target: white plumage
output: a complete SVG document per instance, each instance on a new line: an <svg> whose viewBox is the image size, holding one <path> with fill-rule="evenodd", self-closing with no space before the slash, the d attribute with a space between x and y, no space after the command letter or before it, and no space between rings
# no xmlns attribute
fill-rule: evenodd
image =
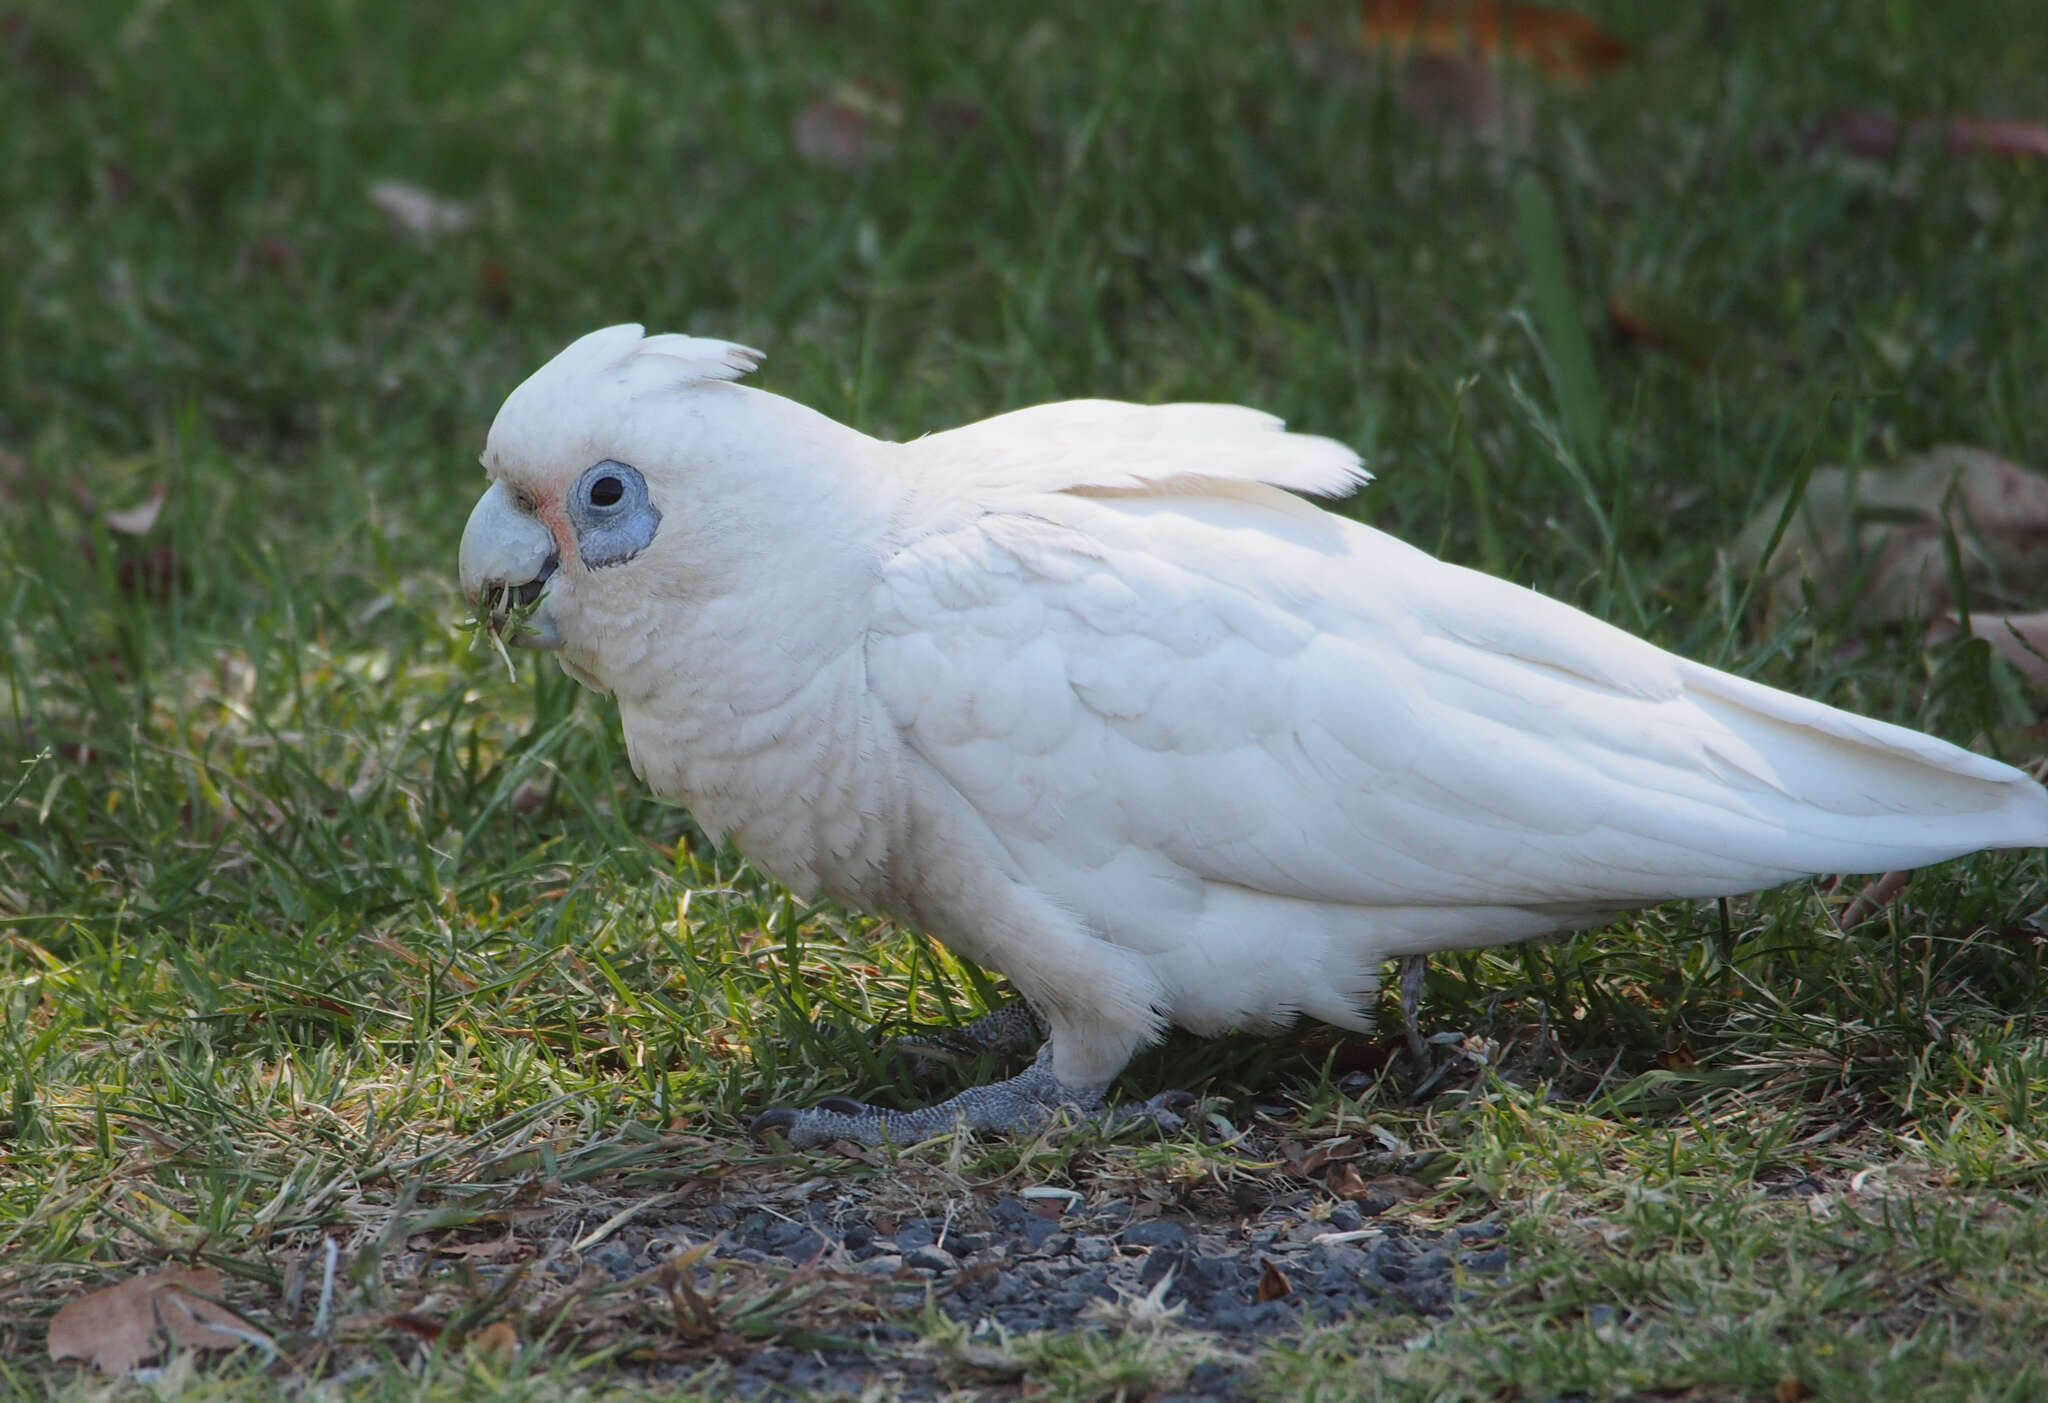
<svg viewBox="0 0 2048 1403"><path fill-rule="evenodd" d="M1050 1026L1049 1052L1031 1074L913 1118L851 1109L780 1113L797 1139L918 1134L957 1117L984 1124L1029 1123L1049 1101L1092 1105L1134 1050L1169 1022L1200 1032L1278 1025L1300 1012L1350 1027L1391 957L1530 937L1661 899L1742 893L1814 872L1908 868L1984 848L2048 844L2048 794L2018 770L1912 731L1846 713L1684 660L1532 591L1443 562L1281 490L1339 496L1366 480L1353 453L1246 408L1086 401L1038 406L902 445L877 442L781 398L727 382L755 359L741 348L617 327L582 338L512 394L493 427L484 462L494 481L464 537L464 585L471 595L546 581L536 630L578 678L616 694L636 771L783 882L907 920L1011 978ZM619 466L644 479L644 509L596 502ZM646 540L621 560L607 543Z"/></svg>

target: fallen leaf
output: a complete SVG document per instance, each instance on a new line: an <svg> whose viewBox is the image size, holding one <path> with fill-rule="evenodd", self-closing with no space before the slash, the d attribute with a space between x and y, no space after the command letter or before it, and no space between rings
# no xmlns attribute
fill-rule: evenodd
<svg viewBox="0 0 2048 1403"><path fill-rule="evenodd" d="M401 1313L385 1317L384 1324L427 1341L439 1341L446 1328L442 1321L422 1315L411 1313Z"/></svg>
<svg viewBox="0 0 2048 1403"><path fill-rule="evenodd" d="M1523 61L1552 83L1579 89L1619 66L1629 57L1630 47L1575 10L1532 4L1503 4L1498 0L1361 0L1361 39L1367 46L1400 52L1412 49L1435 55L1472 55L1495 60L1504 55Z"/></svg>
<svg viewBox="0 0 2048 1403"><path fill-rule="evenodd" d="M1348 1201L1356 1201L1369 1196L1371 1189L1353 1165L1339 1162L1324 1179L1325 1186L1338 1198Z"/></svg>
<svg viewBox="0 0 2048 1403"><path fill-rule="evenodd" d="M1865 109L1834 113L1813 124L1806 133L1804 145L1809 154L1831 147L1867 159L1882 160L1892 158L1903 145L1939 130L1944 151L1949 155L1990 154L2022 159L2048 158L2048 123L1956 116L1945 119L1923 116L1902 119L1887 111Z"/></svg>
<svg viewBox="0 0 2048 1403"><path fill-rule="evenodd" d="M1292 1290L1291 1282L1278 1265L1270 1259L1262 1259L1262 1270L1256 1289L1256 1300L1262 1304L1290 1295Z"/></svg>
<svg viewBox="0 0 2048 1403"><path fill-rule="evenodd" d="M162 1352L167 1342L193 1350L230 1349L249 1342L268 1347L269 1339L233 1312L205 1298L221 1293L222 1277L211 1269L174 1269L138 1276L88 1293L64 1306L49 1323L48 1348L51 1360L84 1359L105 1373L128 1373Z"/></svg>
<svg viewBox="0 0 2048 1403"><path fill-rule="evenodd" d="M474 1262L493 1262L523 1254L527 1246L516 1238L508 1227L502 1237L476 1242L439 1244L436 1249L441 1256L467 1259Z"/></svg>
<svg viewBox="0 0 2048 1403"><path fill-rule="evenodd" d="M1966 117L1951 117L1945 133L1945 147L1949 153L1981 152L2018 158L2048 158L2048 125L2036 122Z"/></svg>
<svg viewBox="0 0 2048 1403"><path fill-rule="evenodd" d="M1330 1166L1366 1155L1369 1147L1355 1137L1344 1137L1320 1144L1303 1156L1297 1172L1305 1176L1314 1176Z"/></svg>
<svg viewBox="0 0 2048 1403"><path fill-rule="evenodd" d="M289 241L280 237L272 236L256 240L245 249L242 260L246 266L274 271L286 271L298 264L299 256L295 246Z"/></svg>
<svg viewBox="0 0 2048 1403"><path fill-rule="evenodd" d="M1484 140L1499 140L1503 135L1526 136L1533 126L1534 108L1527 92L1504 94L1497 62L1480 55L1453 53L1416 53L1407 58L1397 79L1396 102L1402 110L1428 124L1461 126Z"/></svg>
<svg viewBox="0 0 2048 1403"><path fill-rule="evenodd" d="M372 203L398 227L412 234L425 237L460 231L472 222L473 214L468 206L442 197L411 183L393 180L372 182L368 192Z"/></svg>
<svg viewBox="0 0 2048 1403"><path fill-rule="evenodd" d="M1404 1175L1382 1175L1369 1181L1367 1187L1390 1195L1397 1200L1410 1200L1428 1197L1433 1191L1430 1185L1416 1178Z"/></svg>
<svg viewBox="0 0 2048 1403"><path fill-rule="evenodd" d="M479 267L479 302L488 312L501 315L510 310L512 297L509 271L504 263L487 258Z"/></svg>
<svg viewBox="0 0 2048 1403"><path fill-rule="evenodd" d="M1660 1052L1657 1059L1659 1066L1667 1070L1687 1072L1697 1069L1696 1056L1687 1041L1681 1040L1674 1048Z"/></svg>
<svg viewBox="0 0 2048 1403"><path fill-rule="evenodd" d="M801 157L843 171L855 170L886 154L894 145L894 135L903 122L901 99L886 89L858 78L838 85L829 93L804 107L792 121L792 142Z"/></svg>
<svg viewBox="0 0 2048 1403"><path fill-rule="evenodd" d="M1881 875L1862 888L1840 915L1839 924L1844 931L1850 929L1888 905L1909 883L1913 874L1910 870L1895 870Z"/></svg>
<svg viewBox="0 0 2048 1403"><path fill-rule="evenodd" d="M2048 689L2048 611L2019 614L1998 614L1972 613L1968 621L1970 634L1984 639L2017 671L2038 686ZM1929 624L1927 640L1930 644L1945 641L1961 631L1961 621L1951 613Z"/></svg>
<svg viewBox="0 0 2048 1403"><path fill-rule="evenodd" d="M36 498L47 497L49 489L46 481L36 480L32 485L25 458L4 449L0 449L0 501L23 501L32 496Z"/></svg>
<svg viewBox="0 0 2048 1403"><path fill-rule="evenodd" d="M1823 467L1815 471L1766 569L1769 608L1798 607L1809 585L1823 602L1840 603L1846 590L1857 589L1856 609L1870 620L1937 619L1957 606L1947 542L1952 537L1964 586L1992 612L2048 594L2048 478L1980 448L1948 444L1880 468ZM1781 492L1749 522L1732 549L1738 570L1756 570L1786 505Z"/></svg>
<svg viewBox="0 0 2048 1403"><path fill-rule="evenodd" d="M1775 1386L1774 1395L1778 1403L1800 1403L1815 1396L1814 1389L1797 1376L1788 1374L1780 1377Z"/></svg>
<svg viewBox="0 0 2048 1403"><path fill-rule="evenodd" d="M116 565L116 586L123 594L156 602L167 600L183 583L183 575L174 552L167 544L158 544L138 554L123 557Z"/></svg>
<svg viewBox="0 0 2048 1403"><path fill-rule="evenodd" d="M153 487L147 500L138 506L122 511L107 511L102 518L110 531L119 534L139 537L148 534L155 526L168 495L168 484L158 483Z"/></svg>
<svg viewBox="0 0 2048 1403"><path fill-rule="evenodd" d="M1700 347L1704 338L1696 321L1682 310L1639 285L1629 285L1612 293L1606 306L1610 324L1623 339L1681 360L1696 373L1705 373L1709 360Z"/></svg>
<svg viewBox="0 0 2048 1403"><path fill-rule="evenodd" d="M469 1338L468 1347L474 1352L484 1356L501 1368L507 1367L515 1360L520 1348L520 1341L516 1328L509 1322L503 1319L489 1323Z"/></svg>
<svg viewBox="0 0 2048 1403"><path fill-rule="evenodd" d="M930 131L943 142L955 142L979 128L985 118L984 110L974 103L961 99L942 98L931 101L925 109L925 122Z"/></svg>

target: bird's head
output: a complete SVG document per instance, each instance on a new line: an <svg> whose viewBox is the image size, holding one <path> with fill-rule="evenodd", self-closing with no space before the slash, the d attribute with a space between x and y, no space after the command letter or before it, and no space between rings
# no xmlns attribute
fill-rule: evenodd
<svg viewBox="0 0 2048 1403"><path fill-rule="evenodd" d="M611 326L574 342L507 396L483 448L483 470L491 481L463 527L462 588L482 624L522 647L552 648L577 680L610 690L618 650L656 629L664 604L712 597L744 581L753 503L770 504L781 495L771 486L791 415L816 418L790 402L729 384L757 366L761 352L695 336L642 336L640 326Z"/></svg>
<svg viewBox="0 0 2048 1403"><path fill-rule="evenodd" d="M832 584L822 531L844 532L855 511L833 501L858 474L860 447L874 442L786 399L729 383L757 367L760 353L722 341L678 335L646 336L636 324L596 330L574 342L514 390L496 415L481 460L491 483L470 515L460 546L460 582L479 619L518 645L555 650L566 669L589 685L615 691L636 667L650 663L658 636L679 634L690 617L737 598L764 612L789 576Z"/></svg>

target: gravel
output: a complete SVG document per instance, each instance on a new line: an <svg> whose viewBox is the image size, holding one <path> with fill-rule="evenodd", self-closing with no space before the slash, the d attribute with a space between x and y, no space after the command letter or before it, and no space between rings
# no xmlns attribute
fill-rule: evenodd
<svg viewBox="0 0 2048 1403"><path fill-rule="evenodd" d="M885 1317L908 1318L930 1305L983 1338L1046 1331L1167 1328L1198 1333L1238 1354L1256 1342L1366 1314L1440 1315L1468 1288L1510 1265L1499 1224L1484 1222L1435 1231L1302 1187L1234 1215L1209 1218L1164 1212L1154 1205L1009 1196L955 1201L945 1214L897 1219L872 1214L856 1194L772 1207L705 1205L666 1226L630 1225L582 1258L622 1280L722 1230L719 1261L839 1273L846 1290L876 1291ZM880 1377L910 1398L942 1395L960 1383L929 1357L900 1349L916 1337L898 1324L869 1325L860 1352L758 1342L724 1360L722 1388L743 1399L859 1392ZM1195 1367L1172 1392L1174 1398L1233 1398L1249 1383L1241 1364Z"/></svg>

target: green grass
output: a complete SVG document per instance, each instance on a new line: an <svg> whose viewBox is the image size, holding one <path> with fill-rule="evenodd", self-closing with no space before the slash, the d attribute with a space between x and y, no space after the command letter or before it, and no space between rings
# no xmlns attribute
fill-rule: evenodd
<svg viewBox="0 0 2048 1403"><path fill-rule="evenodd" d="M0 1143L0 1389L85 1397L76 1367L42 1360L46 1318L68 1296L165 1260L217 1265L284 1354L201 1367L184 1397L255 1398L312 1378L341 1398L539 1398L637 1387L653 1360L716 1363L667 1305L552 1301L419 1273L413 1241L554 1230L525 1211L605 1211L681 1184L789 1185L843 1173L877 1196L949 1196L1018 1182L1139 1183L1182 1204L1285 1164L1197 1144L944 1144L875 1165L757 1155L741 1129L763 1105L837 1091L907 1097L860 1029L971 1015L992 986L913 933L793 900L638 788L607 708L531 657L515 684L462 634L452 567L483 432L502 394L574 334L620 319L742 340L769 352L758 382L877 433L905 437L1053 396L1242 400L1359 446L1380 478L1350 509L1415 542L1548 590L1695 657L2028 762L2036 702L1975 642L1934 648L1831 609L1759 633L1722 554L1755 509L1807 470L1957 440L2048 466L2048 167L1908 145L1891 163L1803 155L1807 124L1846 107L2048 118L2048 37L2030 0L1755 7L1590 3L1638 56L1585 95L1534 92L1529 132L1492 144L1409 115L1332 7L1046 5L1031 17L972 6L415 5L67 2L8 12L0 38ZM1483 1053L1419 1106L1389 1049L1310 1028L1284 1040L1175 1041L1127 1074L1135 1093L1192 1080L1274 1144L1380 1128L1429 1187L1396 1210L1430 1222L1501 1216L1518 1264L1444 1320L1365 1319L1262 1347L1247 1386L1277 1398L1761 1398L1794 1378L1829 1399L2023 1399L2047 1396L2048 1052L2039 853L1929 869L1875 919L1838 931L1845 894L1803 885L1720 908L1668 907L1559 943L1438 960L1426 1020ZM1193 1355L1139 1334L974 1342L912 1308L906 1318L958 1385L1086 1399L1167 1390ZM852 79L888 87L904 116L857 170L806 163L790 132L807 103ZM738 1272L710 1308L737 1338L829 1336L855 1306ZM412 180L473 207L472 226L428 241L393 232L366 193L379 178ZM1700 340L1707 371L1608 334L1600 304L1632 286ZM335 1334L316 1340L306 1278L329 1235L344 1249ZM453 1341L502 1316L528 1343L510 1366ZM163 484L164 518L140 543L100 523ZM424 1302L455 1330L435 1347L379 1323Z"/></svg>

